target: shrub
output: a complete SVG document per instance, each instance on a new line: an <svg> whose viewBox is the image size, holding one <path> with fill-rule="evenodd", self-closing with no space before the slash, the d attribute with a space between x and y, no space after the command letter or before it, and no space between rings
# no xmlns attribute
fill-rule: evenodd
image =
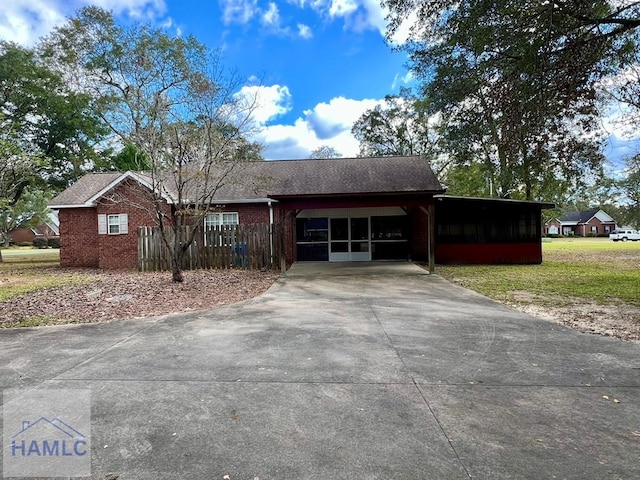
<svg viewBox="0 0 640 480"><path fill-rule="evenodd" d="M42 249L47 248L48 244L48 240L46 238L40 237L36 237L33 241L33 245L35 248Z"/></svg>
<svg viewBox="0 0 640 480"><path fill-rule="evenodd" d="M60 239L57 237L53 238L49 238L48 241L48 247L58 249L60 248Z"/></svg>
<svg viewBox="0 0 640 480"><path fill-rule="evenodd" d="M31 242L16 242L15 245L21 247L32 247L33 245L33 243Z"/></svg>

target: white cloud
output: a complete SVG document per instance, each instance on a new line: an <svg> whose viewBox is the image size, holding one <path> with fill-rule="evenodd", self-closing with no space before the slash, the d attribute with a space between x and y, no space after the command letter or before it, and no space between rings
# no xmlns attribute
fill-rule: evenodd
<svg viewBox="0 0 640 480"><path fill-rule="evenodd" d="M223 12L223 22L228 25L234 23L245 24L249 22L260 10L257 4L257 0L220 0L219 2Z"/></svg>
<svg viewBox="0 0 640 480"><path fill-rule="evenodd" d="M253 120L261 126L278 117L287 113L291 110L291 95L287 86L273 85L269 86L251 85L243 87L237 95L245 98L252 102L255 101L256 107L253 113Z"/></svg>
<svg viewBox="0 0 640 480"><path fill-rule="evenodd" d="M115 15L126 14L135 18L155 19L164 14L166 10L165 0L72 0L65 2L57 0L5 0L0 11L0 39L11 41L28 46L35 44L42 37L46 35L56 26L61 25L65 21L67 16L73 15L78 9L90 5L95 5L113 11Z"/></svg>
<svg viewBox="0 0 640 480"><path fill-rule="evenodd" d="M349 15L357 10L359 6L357 0L332 0L328 9L330 16L335 17L345 17Z"/></svg>
<svg viewBox="0 0 640 480"><path fill-rule="evenodd" d="M45 0L36 0L34 1L22 1L6 2L0 11L0 38L25 45L32 45L42 36L48 33L56 25L63 23L65 19L64 14L54 2Z"/></svg>
<svg viewBox="0 0 640 480"><path fill-rule="evenodd" d="M274 27L278 28L280 24L280 17L279 10L276 4L272 2L269 2L269 6L266 12L262 13L262 20L263 24Z"/></svg>
<svg viewBox="0 0 640 480"><path fill-rule="evenodd" d="M266 159L307 158L312 151L323 145L327 145L334 148L344 156L356 156L360 146L351 133L352 124L367 110L373 107L381 101L373 99L355 100L342 97L333 98L328 102L322 102L307 110L292 123L273 124L272 119L289 111L290 96L287 88L277 85L269 87L256 87L261 100L261 106L256 113L256 120L263 126L255 139L265 145L264 155Z"/></svg>
<svg viewBox="0 0 640 480"><path fill-rule="evenodd" d="M309 26L304 24L299 23L297 24L298 32L299 36L305 39L311 39L313 36L313 34L310 27Z"/></svg>

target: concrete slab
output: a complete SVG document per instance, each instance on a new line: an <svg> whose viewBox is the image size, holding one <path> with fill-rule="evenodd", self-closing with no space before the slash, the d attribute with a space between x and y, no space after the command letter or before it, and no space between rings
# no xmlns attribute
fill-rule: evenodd
<svg viewBox="0 0 640 480"><path fill-rule="evenodd" d="M381 261L377 262L300 262L293 264L285 274L290 277L306 277L323 275L338 276L371 275L429 275L428 271L411 262Z"/></svg>
<svg viewBox="0 0 640 480"><path fill-rule="evenodd" d="M209 311L108 324L0 331L0 385L4 388L90 388L92 392L92 478L145 479L269 479L579 478L640 478L637 456L640 440L640 344L580 333L527 316L450 283L411 264L380 263L373 266L341 265L331 273L332 266L303 264L258 299Z"/></svg>

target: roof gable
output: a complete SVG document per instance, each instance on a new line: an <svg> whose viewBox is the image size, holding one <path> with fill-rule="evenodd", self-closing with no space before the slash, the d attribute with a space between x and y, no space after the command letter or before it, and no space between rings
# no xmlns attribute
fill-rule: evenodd
<svg viewBox="0 0 640 480"><path fill-rule="evenodd" d="M615 220L605 212L603 210L599 210L595 215L595 217L603 223L615 223Z"/></svg>
<svg viewBox="0 0 640 480"><path fill-rule="evenodd" d="M143 174L132 172L113 172L111 173L96 173L88 174L82 177L76 182L50 201L48 207L54 209L77 207L91 207L95 206L100 198L129 178L152 190L152 186ZM171 204L171 198L166 195L162 196Z"/></svg>

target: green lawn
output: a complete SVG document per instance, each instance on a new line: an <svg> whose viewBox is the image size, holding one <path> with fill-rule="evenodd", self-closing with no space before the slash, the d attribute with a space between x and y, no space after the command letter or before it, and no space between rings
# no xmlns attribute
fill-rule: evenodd
<svg viewBox="0 0 640 480"><path fill-rule="evenodd" d="M624 303L640 307L640 242L613 242L604 238L594 239L555 239L543 242L543 261L542 265L486 266L437 266L436 272L446 278L492 298L502 301L516 301L527 303L527 298L536 303L552 303L556 305L582 298L601 304L614 303Z"/></svg>
<svg viewBox="0 0 640 480"><path fill-rule="evenodd" d="M60 266L59 249L47 249L13 248L11 249L2 249L2 256L3 260L0 264L0 302L22 294L41 289L64 285L78 284L87 282L87 275L68 273L63 273L55 269Z"/></svg>

